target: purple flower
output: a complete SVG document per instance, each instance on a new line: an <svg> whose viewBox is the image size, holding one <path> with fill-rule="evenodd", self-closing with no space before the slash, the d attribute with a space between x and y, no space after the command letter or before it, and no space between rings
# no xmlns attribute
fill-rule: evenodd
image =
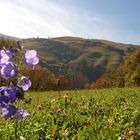
<svg viewBox="0 0 140 140"><path fill-rule="evenodd" d="M27 64L29 67L34 68L35 65L39 63L39 60L37 56L37 52L34 50L27 50L26 52L22 57L22 59L23 63Z"/></svg>
<svg viewBox="0 0 140 140"><path fill-rule="evenodd" d="M22 119L28 116L29 114L27 111L21 108L19 108L18 113L18 119Z"/></svg>
<svg viewBox="0 0 140 140"><path fill-rule="evenodd" d="M7 96L3 95L1 95L0 98L0 105L1 107L5 107L9 101L9 98Z"/></svg>
<svg viewBox="0 0 140 140"><path fill-rule="evenodd" d="M0 87L0 94L1 92L0 99L0 106L4 107L9 101L9 98L8 97L4 95L4 90L8 88L6 87Z"/></svg>
<svg viewBox="0 0 140 140"><path fill-rule="evenodd" d="M3 93L3 92L7 87L2 86L1 88L0 86L0 91L2 95Z"/></svg>
<svg viewBox="0 0 140 140"><path fill-rule="evenodd" d="M13 54L14 55L12 51L6 50L7 49L3 47L3 48L0 52L0 58L1 56L0 63L0 64L4 64L9 61L12 62L13 58Z"/></svg>
<svg viewBox="0 0 140 140"><path fill-rule="evenodd" d="M7 79L15 77L18 73L18 70L15 65L11 62L6 62L5 64L1 66L0 72L0 76L3 78Z"/></svg>
<svg viewBox="0 0 140 140"><path fill-rule="evenodd" d="M4 89L4 96L7 96L9 100L9 102L13 103L14 101L15 103L16 97L16 90L11 88L8 88Z"/></svg>
<svg viewBox="0 0 140 140"><path fill-rule="evenodd" d="M13 105L9 105L2 108L2 115L5 120L6 120L13 115L17 114L16 113L16 107Z"/></svg>
<svg viewBox="0 0 140 140"><path fill-rule="evenodd" d="M20 80L18 81L17 86L21 88L22 88L23 92L24 91L28 90L31 85L31 81L26 77L22 76Z"/></svg>

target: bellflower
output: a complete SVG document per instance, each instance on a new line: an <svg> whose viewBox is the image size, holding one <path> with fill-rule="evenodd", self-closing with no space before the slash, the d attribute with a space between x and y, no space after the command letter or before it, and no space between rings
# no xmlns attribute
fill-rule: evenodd
<svg viewBox="0 0 140 140"><path fill-rule="evenodd" d="M13 103L14 101L15 103L16 97L16 90L11 88L8 88L4 90L4 96L7 96L9 100L9 102Z"/></svg>
<svg viewBox="0 0 140 140"><path fill-rule="evenodd" d="M5 49L7 48L3 48L0 52L0 64L4 64L9 61L12 62L13 61L13 57L14 53L12 51L8 50Z"/></svg>
<svg viewBox="0 0 140 140"><path fill-rule="evenodd" d="M4 107L9 101L9 98L8 97L4 95L4 90L8 87L0 87L0 94L1 92L0 99L0 106Z"/></svg>
<svg viewBox="0 0 140 140"><path fill-rule="evenodd" d="M3 95L1 95L0 98L0 105L1 107L5 107L9 101L9 98L7 96Z"/></svg>
<svg viewBox="0 0 140 140"><path fill-rule="evenodd" d="M18 81L17 86L21 88L22 88L23 92L24 91L28 90L31 85L31 81L26 77L22 76L20 80Z"/></svg>
<svg viewBox="0 0 140 140"><path fill-rule="evenodd" d="M0 112L5 120L6 120L12 116L17 118L20 119L21 119L29 115L29 113L25 110L21 108L16 108L18 107L14 106L14 101L15 103L16 99L25 99L24 96L24 91L28 90L31 85L31 81L27 78L28 77L22 76L17 82L16 79L12 79L12 82L10 83L10 87L4 87L6 86L0 87L0 107L1 111ZM3 79L8 79L16 77L18 73L18 70L16 66L13 61L13 58L16 52L17 52L22 48L19 41L17 41L17 48L10 47L8 51L6 48L3 48L0 52L0 77L5 78ZM37 52L34 50L27 50L23 56L22 55L22 59L23 63L27 64L29 67L34 68L35 65L39 63L39 60L37 56ZM28 102L32 101L31 100L31 98L29 98Z"/></svg>
<svg viewBox="0 0 140 140"><path fill-rule="evenodd" d="M5 120L6 120L10 117L16 114L16 107L13 105L9 105L2 108L2 115Z"/></svg>
<svg viewBox="0 0 140 140"><path fill-rule="evenodd" d="M7 79L15 77L18 73L18 70L15 65L11 62L6 62L5 64L1 66L0 72L0 76L3 78Z"/></svg>
<svg viewBox="0 0 140 140"><path fill-rule="evenodd" d="M27 50L23 56L22 55L22 60L24 64L26 64L33 69L35 65L39 63L39 60L37 56L37 52L34 50Z"/></svg>

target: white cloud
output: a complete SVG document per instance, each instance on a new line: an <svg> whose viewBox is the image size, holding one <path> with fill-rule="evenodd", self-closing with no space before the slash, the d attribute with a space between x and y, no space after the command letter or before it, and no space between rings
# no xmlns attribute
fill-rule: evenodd
<svg viewBox="0 0 140 140"><path fill-rule="evenodd" d="M138 36L133 37L134 40L130 40L130 36L123 36L123 38L119 35L125 35L125 32L120 31L117 27L115 27L111 21L100 15L99 15L85 11L79 8L70 7L69 5L64 5L56 0L5 0L1 0L0 3L0 11L1 9L0 16L0 32L8 35L25 38L30 37L34 37L38 36L43 37L70 36L78 36L90 38L97 38L108 39L118 41L127 42L134 41L130 43L133 43L138 42ZM135 35L130 35L133 36Z"/></svg>

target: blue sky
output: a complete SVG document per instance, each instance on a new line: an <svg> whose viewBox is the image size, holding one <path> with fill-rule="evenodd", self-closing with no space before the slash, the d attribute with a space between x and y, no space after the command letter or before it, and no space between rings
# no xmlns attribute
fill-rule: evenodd
<svg viewBox="0 0 140 140"><path fill-rule="evenodd" d="M127 43L140 44L140 0L0 0L0 33L23 38L34 37L46 37L69 36L76 36L88 38L93 38L110 40L118 42Z"/></svg>

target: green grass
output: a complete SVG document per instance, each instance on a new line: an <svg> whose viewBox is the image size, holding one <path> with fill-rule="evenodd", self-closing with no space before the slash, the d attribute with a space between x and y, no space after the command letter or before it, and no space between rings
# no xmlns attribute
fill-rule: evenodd
<svg viewBox="0 0 140 140"><path fill-rule="evenodd" d="M138 134L140 131L140 88L131 88L117 89L113 89L93 90L82 90L54 92L55 91L39 92L32 92L26 93L26 97L32 97L32 101L31 104L27 104L20 102L20 106L24 107L30 114L26 119L18 121L18 125L17 130L18 137L22 136L28 140L117 140L118 137L125 138L129 140L139 140L140 138ZM0 136L1 140L6 140L15 139L15 119L11 119L7 121L1 120L0 123ZM136 135L128 135L130 130L134 131ZM42 106L42 108L37 108L38 104Z"/></svg>
<svg viewBox="0 0 140 140"><path fill-rule="evenodd" d="M42 103L45 101L51 101L52 99L56 99L56 100L60 98L60 97L63 98L63 96L67 94L68 96L68 98L72 98L76 101L80 101L82 99L80 98L87 100L91 98L95 98L97 100L102 100L107 103L112 100L114 99L114 100L118 98L125 98L129 102L135 105L135 107L140 109L140 100L139 102L140 96L140 88L113 88L111 89L92 90L76 90L60 91L55 91L37 92L30 92L25 94L26 97L32 97L33 100L31 101L34 103L38 102L39 103L37 104Z"/></svg>

